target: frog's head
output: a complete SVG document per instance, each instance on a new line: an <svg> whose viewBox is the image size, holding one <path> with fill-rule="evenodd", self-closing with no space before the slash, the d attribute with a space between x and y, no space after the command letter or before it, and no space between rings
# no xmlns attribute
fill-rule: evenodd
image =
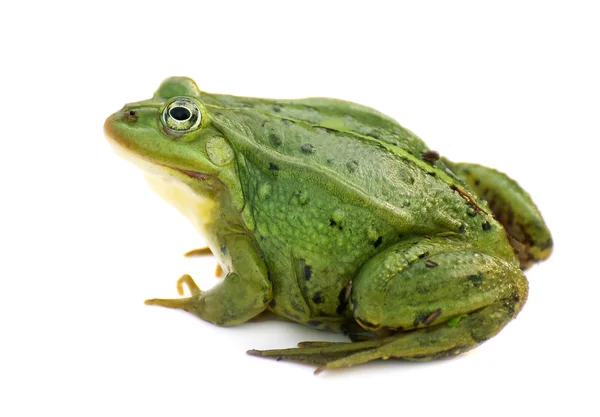
<svg viewBox="0 0 600 417"><path fill-rule="evenodd" d="M210 122L211 114L202 100L202 94L192 79L182 77L171 77L164 81L151 99L128 104L107 119L104 126L106 135L121 153L149 173L167 176L188 184L201 193L207 193L222 185L222 178L230 176L233 169L234 152L225 138Z"/></svg>

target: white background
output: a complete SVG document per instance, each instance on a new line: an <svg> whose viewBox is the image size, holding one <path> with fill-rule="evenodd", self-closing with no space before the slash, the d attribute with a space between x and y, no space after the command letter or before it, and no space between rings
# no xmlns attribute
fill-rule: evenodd
<svg viewBox="0 0 600 417"><path fill-rule="evenodd" d="M0 87L0 416L59 415L63 416L306 415L434 415L598 415L598 292L599 288L597 180L600 102L600 14L592 2L413 2L419 6L393 2L285 2L165 1L153 3L130 0L119 2L24 2L2 5ZM246 349L289 347L302 340L344 340L338 336L282 322L253 323L229 329L217 328L186 313L142 305L145 298L176 296L175 279L188 271L203 288L214 284L212 260L184 259L182 253L203 244L189 223L149 190L137 168L118 158L103 137L103 119L126 103L150 97L163 78L172 75L191 75L205 91L264 97L331 96L367 104L393 116L451 160L479 162L507 172L532 193L556 239L554 257L528 271L530 298L521 315L493 340L457 359L425 364L380 362L315 377L310 367L248 357Z"/></svg>

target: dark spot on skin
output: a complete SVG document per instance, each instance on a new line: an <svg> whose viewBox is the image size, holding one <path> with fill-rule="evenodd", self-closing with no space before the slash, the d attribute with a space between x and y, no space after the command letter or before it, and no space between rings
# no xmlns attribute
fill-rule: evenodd
<svg viewBox="0 0 600 417"><path fill-rule="evenodd" d="M403 239L404 237L404 235L402 234L398 234L398 239Z"/></svg>
<svg viewBox="0 0 600 417"><path fill-rule="evenodd" d="M304 278L307 282L308 281L311 279L312 273L312 266L308 265L305 265L303 270L304 274Z"/></svg>
<svg viewBox="0 0 600 417"><path fill-rule="evenodd" d="M288 119L281 119L281 123L287 126L288 125L292 124L293 122Z"/></svg>
<svg viewBox="0 0 600 417"><path fill-rule="evenodd" d="M283 142L283 140L277 135L273 133L272 132L269 136L270 141L276 146L280 146Z"/></svg>
<svg viewBox="0 0 600 417"><path fill-rule="evenodd" d="M279 167L275 164L271 162L269 164L269 170L274 171L279 171Z"/></svg>
<svg viewBox="0 0 600 417"><path fill-rule="evenodd" d="M334 163L334 159L327 159L327 163L331 165Z"/></svg>
<svg viewBox="0 0 600 417"><path fill-rule="evenodd" d="M427 174L433 177L435 177L437 175L436 172L427 172Z"/></svg>
<svg viewBox="0 0 600 417"><path fill-rule="evenodd" d="M380 246L383 240L383 238L384 237L380 236L378 238L373 244L374 247L377 248Z"/></svg>
<svg viewBox="0 0 600 417"><path fill-rule="evenodd" d="M268 122L268 120L263 120L261 123L261 127L264 127Z"/></svg>
<svg viewBox="0 0 600 417"><path fill-rule="evenodd" d="M471 208L469 208L467 212L467 215L472 218L473 217L477 216L477 211Z"/></svg>
<svg viewBox="0 0 600 417"><path fill-rule="evenodd" d="M482 227L483 231L489 231L491 229L491 225L490 223L486 221L486 222L482 224Z"/></svg>
<svg viewBox="0 0 600 417"><path fill-rule="evenodd" d="M437 318L441 316L442 311L441 308L438 308L438 309L434 311L430 314L427 317L423 322L424 325L428 326L434 322Z"/></svg>
<svg viewBox="0 0 600 417"><path fill-rule="evenodd" d="M224 245L223 244L220 248L221 251L223 255L227 255L228 251L227 252L227 247Z"/></svg>
<svg viewBox="0 0 600 417"><path fill-rule="evenodd" d="M476 187L480 185L480 180L476 180L475 179L474 184Z"/></svg>
<svg viewBox="0 0 600 417"><path fill-rule="evenodd" d="M281 108L278 106L273 106L272 108L274 112L278 113L281 112Z"/></svg>
<svg viewBox="0 0 600 417"><path fill-rule="evenodd" d="M320 304L324 302L324 300L322 296L321 292L316 292L312 297L312 301L316 304Z"/></svg>
<svg viewBox="0 0 600 417"><path fill-rule="evenodd" d="M312 144L309 144L308 143L301 145L301 147L300 148L303 153L308 154L312 154L316 152L316 150Z"/></svg>
<svg viewBox="0 0 600 417"><path fill-rule="evenodd" d="M352 301L352 306L353 314L356 313L356 312L358 305L356 300L354 298Z"/></svg>
<svg viewBox="0 0 600 417"><path fill-rule="evenodd" d="M307 325L317 327L323 324L323 322L318 320L310 320L306 322Z"/></svg>
<svg viewBox="0 0 600 417"><path fill-rule="evenodd" d="M477 286L484 280L484 276L483 273L479 272L481 273L470 275L467 277L467 281L472 283Z"/></svg>
<svg viewBox="0 0 600 417"><path fill-rule="evenodd" d="M263 304L267 304L269 301L268 297L265 296L263 299Z"/></svg>
<svg viewBox="0 0 600 417"><path fill-rule="evenodd" d="M276 306L276 302L273 298L269 304L269 305L271 308L275 308Z"/></svg>
<svg viewBox="0 0 600 417"><path fill-rule="evenodd" d="M435 262L429 259L428 259L425 264L427 268L434 268L438 266L438 263Z"/></svg>
<svg viewBox="0 0 600 417"><path fill-rule="evenodd" d="M421 159L432 164L441 158L438 152L433 150L429 150L421 153Z"/></svg>
<svg viewBox="0 0 600 417"><path fill-rule="evenodd" d="M343 230L343 226L342 225L338 225L336 221L332 219L330 219L329 222L329 226L332 227L336 227L336 225L341 232Z"/></svg>
<svg viewBox="0 0 600 417"><path fill-rule="evenodd" d="M459 228L459 232L461 233L465 233L466 229L465 225L461 225Z"/></svg>
<svg viewBox="0 0 600 417"><path fill-rule="evenodd" d="M429 252L427 252L429 251L425 252L419 255L418 256L419 259L422 259L429 255Z"/></svg>

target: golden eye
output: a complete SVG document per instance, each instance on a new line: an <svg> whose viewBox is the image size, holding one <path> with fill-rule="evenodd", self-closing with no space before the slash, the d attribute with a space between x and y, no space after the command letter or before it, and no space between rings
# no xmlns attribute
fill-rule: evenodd
<svg viewBox="0 0 600 417"><path fill-rule="evenodd" d="M173 100L165 107L162 117L164 125L173 131L182 132L192 131L200 126L201 118L201 113L195 102L187 98L180 97Z"/></svg>

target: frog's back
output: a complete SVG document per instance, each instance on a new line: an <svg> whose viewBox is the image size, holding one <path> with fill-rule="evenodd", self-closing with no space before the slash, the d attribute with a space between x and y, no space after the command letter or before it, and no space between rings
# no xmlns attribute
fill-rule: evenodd
<svg viewBox="0 0 600 417"><path fill-rule="evenodd" d="M229 108L251 108L266 115L285 120L301 122L308 126L339 131L351 132L369 138L376 139L385 143L397 145L416 156L428 149L423 141L410 131L401 126L392 118L372 108L355 103L342 100L321 97L291 100L276 100L205 94L201 98L208 103Z"/></svg>
<svg viewBox="0 0 600 417"><path fill-rule="evenodd" d="M404 234L420 233L424 234L445 231L459 232L466 211L465 200L456 194L453 187L456 180L441 161L427 162L422 160L421 154L428 149L422 140L389 117L373 109L353 103L333 99L319 98L279 101L211 95L206 101L223 108L221 112L217 111L215 122L225 130L224 134L232 141L239 154L269 177L281 180L288 178L311 187L318 185L327 189L331 195L340 196L345 203L367 207L374 216L387 218ZM455 212L451 209L458 205Z"/></svg>

